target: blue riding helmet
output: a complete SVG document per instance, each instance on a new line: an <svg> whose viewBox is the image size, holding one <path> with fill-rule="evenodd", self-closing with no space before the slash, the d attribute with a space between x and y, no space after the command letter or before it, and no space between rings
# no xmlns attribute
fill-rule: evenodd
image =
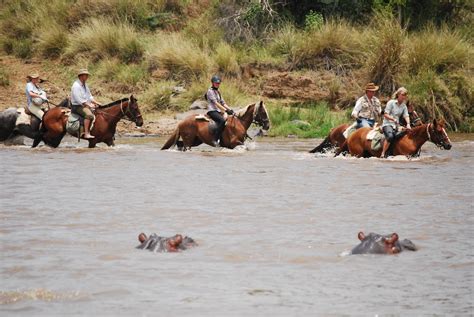
<svg viewBox="0 0 474 317"><path fill-rule="evenodd" d="M221 83L221 78L219 76L215 75L213 77L212 75L211 82L214 83Z"/></svg>

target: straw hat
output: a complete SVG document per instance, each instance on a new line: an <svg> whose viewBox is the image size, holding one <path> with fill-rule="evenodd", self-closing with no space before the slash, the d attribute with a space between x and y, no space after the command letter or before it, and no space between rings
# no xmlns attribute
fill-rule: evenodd
<svg viewBox="0 0 474 317"><path fill-rule="evenodd" d="M398 88L396 92L392 95L392 99L394 99L398 98L398 95L401 94L407 94L408 92L409 91L405 88L403 87L399 87L401 88Z"/></svg>
<svg viewBox="0 0 474 317"><path fill-rule="evenodd" d="M34 79L38 78L40 77L38 73L34 72L35 73L29 73L31 74L27 75L27 78Z"/></svg>
<svg viewBox="0 0 474 317"><path fill-rule="evenodd" d="M365 88L365 91L377 91L379 88L379 86L377 86L373 83L368 83Z"/></svg>
<svg viewBox="0 0 474 317"><path fill-rule="evenodd" d="M83 68L85 69L80 69L77 75L78 76L86 74L86 75L90 75L90 74L87 69Z"/></svg>

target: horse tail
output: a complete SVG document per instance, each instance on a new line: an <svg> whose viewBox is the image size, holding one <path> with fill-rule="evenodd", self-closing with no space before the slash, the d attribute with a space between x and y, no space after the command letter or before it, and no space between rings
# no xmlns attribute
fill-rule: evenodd
<svg viewBox="0 0 474 317"><path fill-rule="evenodd" d="M319 145L312 150L308 152L310 153L320 153L324 151L332 146L332 144L330 140L329 136L327 136L320 145Z"/></svg>
<svg viewBox="0 0 474 317"><path fill-rule="evenodd" d="M170 148L175 145L178 141L180 135L179 132L179 127L177 127L173 133L163 146L161 149L161 150L165 150Z"/></svg>

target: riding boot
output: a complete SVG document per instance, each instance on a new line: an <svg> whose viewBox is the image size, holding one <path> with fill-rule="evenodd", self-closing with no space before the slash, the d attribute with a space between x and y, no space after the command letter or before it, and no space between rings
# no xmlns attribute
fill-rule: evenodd
<svg viewBox="0 0 474 317"><path fill-rule="evenodd" d="M91 120L89 119L84 119L84 134L83 136L85 139L89 139L96 138L90 134L90 130Z"/></svg>

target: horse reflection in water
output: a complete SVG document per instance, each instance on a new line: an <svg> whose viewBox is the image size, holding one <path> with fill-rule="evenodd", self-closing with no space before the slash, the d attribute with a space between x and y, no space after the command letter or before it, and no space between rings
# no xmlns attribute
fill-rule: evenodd
<svg viewBox="0 0 474 317"><path fill-rule="evenodd" d="M144 249L148 250L152 252L176 252L185 250L192 247L197 246L197 243L191 238L187 236L183 237L181 234L177 234L174 236L168 238L159 236L154 233L148 237L143 233L139 233L138 239L141 244L136 249Z"/></svg>

